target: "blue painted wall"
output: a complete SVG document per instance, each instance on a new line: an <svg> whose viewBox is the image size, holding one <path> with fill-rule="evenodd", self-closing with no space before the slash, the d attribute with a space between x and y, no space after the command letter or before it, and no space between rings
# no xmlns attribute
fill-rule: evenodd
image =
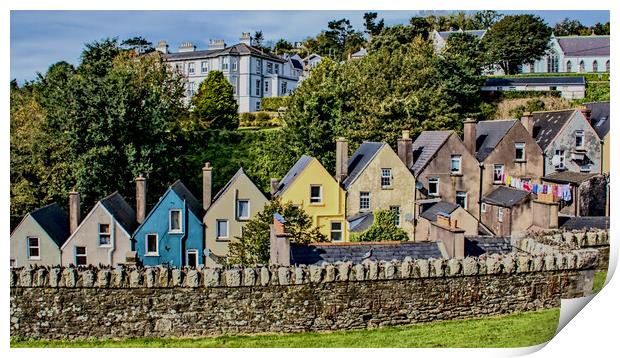
<svg viewBox="0 0 620 358"><path fill-rule="evenodd" d="M204 232L202 220L197 217L188 207L183 199L178 196L170 187L164 195L138 228L132 237L133 245L133 250L137 251L138 257L144 265L151 266L167 264L171 267L180 267L186 264L186 251L190 249L196 249L198 253L198 265L204 264L203 254L204 244ZM182 209L183 233L169 233L169 211L172 209ZM146 235L156 233L158 236L158 256L145 255L146 249ZM182 246L185 240L185 247Z"/></svg>

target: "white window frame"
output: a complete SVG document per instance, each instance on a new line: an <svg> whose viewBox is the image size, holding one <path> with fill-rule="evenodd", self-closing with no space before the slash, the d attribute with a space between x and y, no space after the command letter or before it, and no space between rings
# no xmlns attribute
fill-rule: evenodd
<svg viewBox="0 0 620 358"><path fill-rule="evenodd" d="M145 234L145 249L144 247L145 256L159 256L159 238L157 233L149 233ZM155 251L149 251L149 236L154 236L155 238Z"/></svg>
<svg viewBox="0 0 620 358"><path fill-rule="evenodd" d="M433 196L438 196L439 194L439 182L440 184L439 178L435 177L431 177L433 178L428 178L428 195ZM436 191L431 191L431 183L435 184L436 187Z"/></svg>
<svg viewBox="0 0 620 358"><path fill-rule="evenodd" d="M391 188L392 186L392 169L390 168L382 168L381 170L381 174L380 183L382 188Z"/></svg>
<svg viewBox="0 0 620 358"><path fill-rule="evenodd" d="M273 63L269 62L267 62L267 70L266 70L268 74L273 74Z"/></svg>
<svg viewBox="0 0 620 358"><path fill-rule="evenodd" d="M265 80L264 85L265 83L265 87L264 90L265 94L268 94L269 92L269 81L267 80Z"/></svg>
<svg viewBox="0 0 620 358"><path fill-rule="evenodd" d="M202 61L201 64L201 73L205 74L206 73L209 71L209 61Z"/></svg>
<svg viewBox="0 0 620 358"><path fill-rule="evenodd" d="M286 81L282 81L281 86L281 95L285 95L288 89L287 88L287 83Z"/></svg>
<svg viewBox="0 0 620 358"><path fill-rule="evenodd" d="M462 156L457 154L455 155L451 155L450 170L452 174L461 174L462 172ZM458 163L458 169L456 170L455 171L454 164L457 163Z"/></svg>
<svg viewBox="0 0 620 358"><path fill-rule="evenodd" d="M560 149L556 150L555 151L555 156L556 154L559 158L560 160L559 164L554 168L562 170L565 169L565 151Z"/></svg>
<svg viewBox="0 0 620 358"><path fill-rule="evenodd" d="M169 223L168 232L171 233L183 233L183 217L182 210L180 209L170 209L169 212ZM172 229L172 212L178 212L179 214L179 229Z"/></svg>
<svg viewBox="0 0 620 358"><path fill-rule="evenodd" d="M359 195L359 210L362 211L369 211L371 207L371 193L369 192L360 192ZM361 204L364 202L367 202L367 207L365 207Z"/></svg>
<svg viewBox="0 0 620 358"><path fill-rule="evenodd" d="M402 226L401 225L401 213L400 206L396 205L393 205L389 207L390 210L395 212L396 214L396 220L395 225L398 227Z"/></svg>
<svg viewBox="0 0 620 358"><path fill-rule="evenodd" d="M262 70L262 64L260 59L256 59L256 68L255 73L257 74L261 74Z"/></svg>
<svg viewBox="0 0 620 358"><path fill-rule="evenodd" d="M238 62L237 60L233 58L231 61L231 65L232 71L237 71L238 67Z"/></svg>
<svg viewBox="0 0 620 358"><path fill-rule="evenodd" d="M463 197L464 199L464 206L461 207L466 210L468 209L468 193L465 191L457 191L456 194L456 198ZM458 205L458 200L456 200L457 202L456 204Z"/></svg>
<svg viewBox="0 0 620 358"><path fill-rule="evenodd" d="M502 223L503 221L504 215L502 206L497 208L498 209L497 214L497 218L498 222Z"/></svg>
<svg viewBox="0 0 620 358"><path fill-rule="evenodd" d="M82 266L87 266L88 264L88 256L87 251L88 253L88 248L85 246L74 246L74 261L76 266L79 266L77 258L80 257L85 257L86 259L86 263ZM78 254L77 251L78 247L83 247L84 249L84 254Z"/></svg>
<svg viewBox="0 0 620 358"><path fill-rule="evenodd" d="M274 64L274 72L275 74L279 74L279 64L275 63L277 64Z"/></svg>
<svg viewBox="0 0 620 358"><path fill-rule="evenodd" d="M259 100L258 102L257 100L256 105L255 107L256 111L260 111L261 102Z"/></svg>
<svg viewBox="0 0 620 358"><path fill-rule="evenodd" d="M344 233L343 222L341 221L331 221L330 224L330 240L333 242L342 242L344 239ZM340 240L334 240L333 237L333 233L340 233ZM334 224L338 224L340 225L340 229L339 230L335 230L333 226Z"/></svg>
<svg viewBox="0 0 620 358"><path fill-rule="evenodd" d="M526 144L523 142L516 142L515 145L515 161L525 161L526 151L525 153ZM517 155L517 151L520 150L521 150L521 157L518 157Z"/></svg>
<svg viewBox="0 0 620 358"><path fill-rule="evenodd" d="M255 94L256 96L260 96L261 94L261 81L262 80L258 79L254 82L256 82L256 89Z"/></svg>
<svg viewBox="0 0 620 358"><path fill-rule="evenodd" d="M230 234L229 229L229 220L227 219L216 219L216 239L220 240L224 240L229 238ZM221 223L225 223L226 225L226 236L224 236L220 235L220 230L219 232L220 224Z"/></svg>
<svg viewBox="0 0 620 358"><path fill-rule="evenodd" d="M221 60L221 70L223 71L227 71L229 66L228 57L222 57Z"/></svg>
<svg viewBox="0 0 620 358"><path fill-rule="evenodd" d="M315 184L311 184L310 186L310 190L309 195L310 195L310 199L309 201L310 205L318 205L323 203L323 195L322 185ZM312 189L318 187L319 189L319 196L317 197L313 197L312 194ZM318 199L318 201L312 201L315 200Z"/></svg>
<svg viewBox="0 0 620 358"><path fill-rule="evenodd" d="M186 266L189 266L189 258L190 254L195 254L196 256L196 265L193 267L198 267L199 263L198 249L187 249L186 252L185 256L185 260Z"/></svg>
<svg viewBox="0 0 620 358"><path fill-rule="evenodd" d="M577 150L581 150L585 149L585 132L582 130L577 130L575 133L575 147ZM581 141L581 145L577 145L577 141L579 137Z"/></svg>
<svg viewBox="0 0 620 358"><path fill-rule="evenodd" d="M251 216L250 205L250 200L248 199L237 199L236 208L236 215L237 219L242 220L249 220ZM247 216L243 216L243 218L240 214L240 203L243 202L247 202Z"/></svg>
<svg viewBox="0 0 620 358"><path fill-rule="evenodd" d="M188 74L191 75L195 74L195 63L193 62L189 62L188 65Z"/></svg>
<svg viewBox="0 0 620 358"><path fill-rule="evenodd" d="M505 167L503 164L494 164L493 167L493 184L501 184L502 182L501 177L504 173ZM496 169L498 169L498 168L502 169L499 171L500 175L499 176L499 180L497 180L495 179Z"/></svg>
<svg viewBox="0 0 620 358"><path fill-rule="evenodd" d="M41 247L40 238L36 236L27 236L26 241L27 245L27 256L29 260L40 260L41 258ZM36 248L37 250L38 255L32 257L30 252L31 248ZM36 239L37 243L37 245L35 246L31 246L30 239Z"/></svg>
<svg viewBox="0 0 620 358"><path fill-rule="evenodd" d="M481 211L482 213L486 213L486 203L481 203Z"/></svg>
<svg viewBox="0 0 620 358"><path fill-rule="evenodd" d="M106 223L98 223L98 243L100 247L110 247L111 245L111 225ZM103 234L103 236L107 235L108 238L107 243L103 244L101 239ZM107 225L108 227L108 231L106 232L102 232L102 229L101 229L103 225Z"/></svg>

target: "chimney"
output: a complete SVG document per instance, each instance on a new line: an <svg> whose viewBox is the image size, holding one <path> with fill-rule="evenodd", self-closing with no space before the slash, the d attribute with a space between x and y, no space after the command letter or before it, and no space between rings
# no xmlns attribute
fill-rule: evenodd
<svg viewBox="0 0 620 358"><path fill-rule="evenodd" d="M590 125L592 125L591 118L591 110L584 105L582 105L578 107L579 110L584 116Z"/></svg>
<svg viewBox="0 0 620 358"><path fill-rule="evenodd" d="M276 178L271 178L270 181L270 193L272 197L274 196L277 191L279 184L279 180Z"/></svg>
<svg viewBox="0 0 620 358"><path fill-rule="evenodd" d="M69 213L70 233L73 234L76 230L80 222L80 200L79 193L73 188L69 195Z"/></svg>
<svg viewBox="0 0 620 358"><path fill-rule="evenodd" d="M196 46L193 43L189 42L182 42L181 45L178 50L179 53L189 52L193 52L196 50Z"/></svg>
<svg viewBox="0 0 620 358"><path fill-rule="evenodd" d="M243 43L249 46L253 45L252 44L251 41L252 39L250 33L251 32L242 32L241 36L239 39L240 43Z"/></svg>
<svg viewBox="0 0 620 358"><path fill-rule="evenodd" d="M473 155L475 155L476 149L476 142L477 138L476 131L476 125L477 123L475 119L467 118L463 124L463 141L468 151Z"/></svg>
<svg viewBox="0 0 620 358"><path fill-rule="evenodd" d="M533 137L534 134L533 131L534 124L533 115L531 112L524 112L520 120L522 124L528 132Z"/></svg>
<svg viewBox="0 0 620 358"><path fill-rule="evenodd" d="M156 50L160 52L165 54L169 53L168 47L169 49L169 47L166 41L159 41L156 47Z"/></svg>
<svg viewBox="0 0 620 358"><path fill-rule="evenodd" d="M397 146L398 155L401 160L408 168L412 168L413 164L412 139L410 137L410 131L406 130L402 130L402 138L398 139Z"/></svg>
<svg viewBox="0 0 620 358"><path fill-rule="evenodd" d="M348 145L347 140L343 137L338 137L336 144L336 180L340 182L344 181L348 175Z"/></svg>
<svg viewBox="0 0 620 358"><path fill-rule="evenodd" d="M209 162L206 162L204 167L202 168L203 174L203 207L205 211L210 207L211 203L212 181L212 168Z"/></svg>
<svg viewBox="0 0 620 358"><path fill-rule="evenodd" d="M220 50L225 48L226 46L226 45L223 39L217 39L215 40L210 40L208 49L211 50Z"/></svg>
<svg viewBox="0 0 620 358"><path fill-rule="evenodd" d="M140 225L144 221L146 213L146 180L141 173L135 180L136 182L136 220Z"/></svg>
<svg viewBox="0 0 620 358"><path fill-rule="evenodd" d="M270 257L269 262L271 265L290 266L291 262L290 251L290 235L286 229L286 222L280 214L275 213L273 222L270 226Z"/></svg>

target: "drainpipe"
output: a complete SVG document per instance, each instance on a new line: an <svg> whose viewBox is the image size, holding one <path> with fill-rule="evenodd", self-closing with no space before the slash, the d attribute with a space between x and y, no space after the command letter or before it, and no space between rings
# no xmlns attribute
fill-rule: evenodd
<svg viewBox="0 0 620 358"><path fill-rule="evenodd" d="M415 179L414 190L414 198L413 205L414 203L412 216L413 224L413 235L412 239L414 243L415 241L416 234L417 228L417 223L416 218L417 206L416 202L417 198L417 178Z"/></svg>
<svg viewBox="0 0 620 358"><path fill-rule="evenodd" d="M479 204L478 221L479 225L481 222L481 210L482 206L481 205L482 203L481 198L482 200L483 177L484 163L479 163L479 193L478 204Z"/></svg>
<svg viewBox="0 0 620 358"><path fill-rule="evenodd" d="M116 222L112 217L110 214L111 221L110 230L110 239L111 247L108 251L108 258L110 266L114 265L113 264L112 262L113 254L114 250L115 252L115 232Z"/></svg>
<svg viewBox="0 0 620 358"><path fill-rule="evenodd" d="M188 226L188 209L186 201L184 199L183 204L183 233L180 239L181 243L181 267L182 267L187 264L186 259L185 261L186 255L186 245Z"/></svg>

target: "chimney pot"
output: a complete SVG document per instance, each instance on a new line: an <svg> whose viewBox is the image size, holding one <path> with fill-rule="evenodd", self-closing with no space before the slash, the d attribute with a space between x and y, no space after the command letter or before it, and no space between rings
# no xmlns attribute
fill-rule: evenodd
<svg viewBox="0 0 620 358"><path fill-rule="evenodd" d="M73 234L76 230L79 225L80 221L80 199L79 194L74 187L69 194L69 209L70 233Z"/></svg>
<svg viewBox="0 0 620 358"><path fill-rule="evenodd" d="M136 183L136 220L140 225L144 221L146 214L146 178L141 174L135 179Z"/></svg>
<svg viewBox="0 0 620 358"><path fill-rule="evenodd" d="M206 162L202 169L203 175L203 207L205 211L210 207L212 198L212 168L209 162Z"/></svg>
<svg viewBox="0 0 620 358"><path fill-rule="evenodd" d="M343 137L338 137L336 144L336 180L339 182L343 182L348 175L348 144L347 140Z"/></svg>

